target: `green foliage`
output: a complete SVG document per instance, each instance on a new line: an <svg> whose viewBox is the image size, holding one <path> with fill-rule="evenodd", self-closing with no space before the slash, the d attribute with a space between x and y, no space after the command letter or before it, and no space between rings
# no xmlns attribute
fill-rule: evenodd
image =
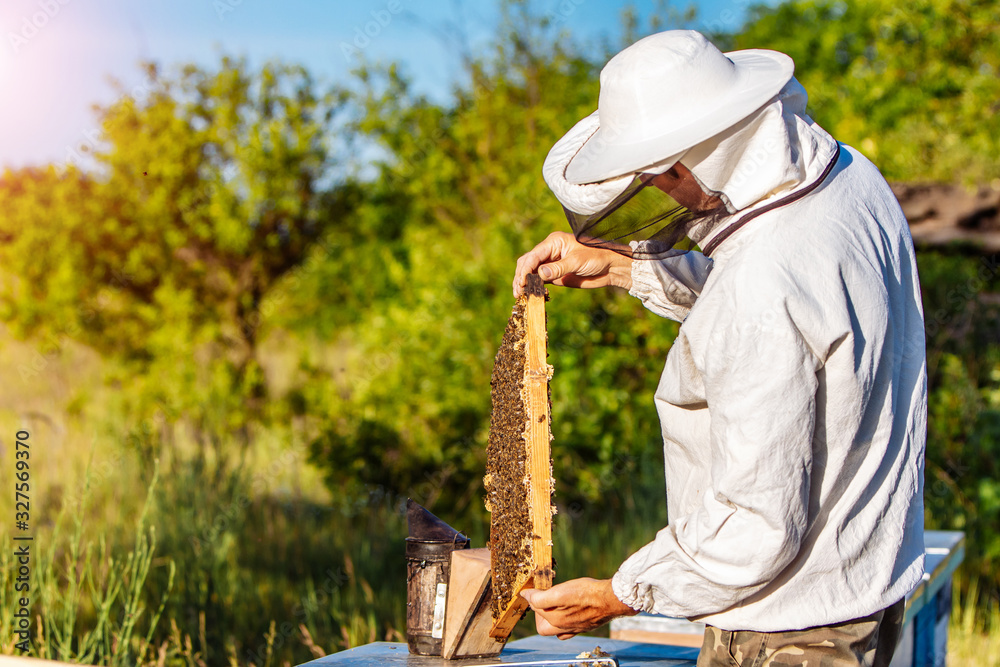
<svg viewBox="0 0 1000 667"><path fill-rule="evenodd" d="M401 640L405 624L405 576L393 572L405 572L404 548L405 518L394 505L383 502L370 504L352 515L284 493L277 481L304 466L302 458L290 450L269 460L239 471L220 471L217 484L205 484L205 476L184 469L159 486L151 519L157 527L159 551L171 555L183 577L178 577L164 611L165 618L175 619L187 634L201 633L200 655L208 665L230 661L242 665L300 663L315 658L306 647L314 640L326 653L377 640ZM162 590L168 573L160 570L152 580L151 590ZM268 438L279 438L279 432L269 432Z"/></svg>
<svg viewBox="0 0 1000 667"><path fill-rule="evenodd" d="M966 571L981 581L983 598L1000 594L995 576L1000 564L1000 467L996 453L1000 452L1000 302L1000 272L996 256L983 258L923 250L918 257L923 292L928 342L928 368L930 384L925 504L928 526L965 530L968 542Z"/></svg>
<svg viewBox="0 0 1000 667"><path fill-rule="evenodd" d="M147 419L155 409L171 422L184 415L208 440L245 431L261 411L265 391L256 351L263 319L262 302L272 285L305 260L311 244L341 218L343 201L321 183L330 176L330 124L337 100L319 93L303 69L272 64L250 73L242 62L224 59L217 73L186 66L176 78L161 77L154 66L146 68L150 81L145 99L126 97L99 112L106 146L96 153L99 171L88 175L76 169L8 172L0 179L0 259L7 272L0 288L0 316L16 333L49 339L57 350L66 337L83 342L119 364L118 382L129 388L129 411ZM21 366L22 380L41 372L38 364Z"/></svg>
<svg viewBox="0 0 1000 667"><path fill-rule="evenodd" d="M957 575L957 588L967 593L956 592L953 596L948 642L948 663L958 665L981 665L993 667L1000 662L1000 633L995 630L1000 627L1000 600L993 598L985 604L980 604L979 582L975 580L968 581L961 575Z"/></svg>
<svg viewBox="0 0 1000 667"><path fill-rule="evenodd" d="M350 516L286 491L283 481L305 472L302 457L288 451L274 455L275 441L288 435L275 430L253 442L247 468L217 476L184 469L178 474L155 476L150 485L136 475L126 458L112 455L118 466L105 466L98 454L82 481L76 470L53 482L66 488L80 486L79 494L65 495L51 526L37 509L31 565L31 656L84 664L187 667L297 664L343 649L376 640L402 641L405 628L405 519L394 498L372 498ZM21 592L15 591L17 564L13 548L0 553L0 655L16 654L12 624ZM114 493L111 516L103 520L96 506L109 488ZM86 460L86 455L66 450L61 456ZM12 499L0 505L11 516ZM5 469L0 467L0 482L9 483ZM49 471L39 464L38 477Z"/></svg>
<svg viewBox="0 0 1000 667"><path fill-rule="evenodd" d="M540 166L550 145L593 106L597 91L595 69L560 40L550 43L528 25L517 24L489 57L465 62L472 85L455 91L454 104L442 108L410 93L406 79L395 69L362 68L357 130L377 142L387 156L357 213L362 227L388 231L356 247L351 259L360 265L350 284L369 301L362 313L327 308L324 316L343 326L327 325L348 352L335 377L335 390L325 389L325 377L312 389L309 414L330 416L311 449L314 460L326 470L331 488L351 497L382 488L413 495L429 506L447 507L451 515L483 518L481 482L489 417L489 379L494 356L513 304L510 287L515 259L551 231L567 227L564 215L539 176ZM619 293L578 293L554 287L548 309L556 460L560 502L594 501L608 490L599 480L610 470L660 456L659 427L650 397L675 327L659 318L646 318L637 302ZM346 276L334 266L319 270L306 300L316 302Z"/></svg>
<svg viewBox="0 0 1000 667"><path fill-rule="evenodd" d="M798 0L773 6L757 6L741 33L721 40L736 48L770 48L790 54L796 60L796 75L810 93L810 108L814 118L837 138L862 150L891 179L981 182L1000 178L1000 118L996 107L1000 94L1000 3L977 0L918 0L902 3L885 0Z"/></svg>
<svg viewBox="0 0 1000 667"><path fill-rule="evenodd" d="M71 536L62 535L62 522L68 517L61 511L48 540L32 543L42 551L35 551L29 592L15 592L18 568L11 551L5 550L0 556L0 608L5 612L0 626L6 638L14 635L11 621L20 597L27 596L34 601L31 634L31 655L55 660L114 666L127 666L152 660L155 652L152 640L174 581L175 567L168 562L163 585L157 588L160 598L152 611L146 605L147 597L145 587L151 571L156 546L155 529L147 527L146 515L158 476L154 473L146 501L134 530L134 542L131 548L116 549L101 536L98 540L84 539L84 506L79 506L72 517L74 526ZM86 478L89 486L89 469Z"/></svg>
<svg viewBox="0 0 1000 667"><path fill-rule="evenodd" d="M37 381L71 338L103 354L111 389L96 412L74 411L139 452L140 474L108 477L106 486L144 491L158 453L167 472L152 492L148 522L118 542L61 541L42 572L49 656L100 661L153 662L153 645L173 664L306 660L315 640L326 652L377 639L398 639L405 623L401 501L410 494L484 544L486 530L481 499L492 361L513 302L509 288L515 259L566 220L538 173L549 146L596 103L599 64L511 2L496 46L482 57L463 56L466 79L443 105L417 95L397 66L359 68L353 94L319 94L306 71L275 65L256 72L227 59L216 72L189 67L170 79L151 69L151 93L101 110L107 146L97 154L99 171L20 170L0 178L0 318L11 331L41 344L35 358L20 365L21 380ZM998 178L996 114L983 112L998 99L996 4L931 0L897 6L864 0L850 4L796 2L758 10L735 46L770 46L793 54L818 121L877 160L892 179ZM651 394L678 327L647 312L618 290L578 291L552 287L548 315L559 514L555 526L560 576L605 576L664 524L661 439ZM928 526L965 529L970 537L967 570L981 579L984 599L995 592L1000 516L1000 320L996 264L975 256L921 250L919 258L928 328L928 366L931 385L926 497ZM227 453L264 442L277 443L268 455L298 472L305 450L324 477L332 502L315 504L277 488L278 473ZM382 159L346 182L336 181L335 138ZM162 612L172 628L151 619L169 590ZM626 14L627 28L639 35L635 14ZM169 562L185 575L171 580Z"/></svg>

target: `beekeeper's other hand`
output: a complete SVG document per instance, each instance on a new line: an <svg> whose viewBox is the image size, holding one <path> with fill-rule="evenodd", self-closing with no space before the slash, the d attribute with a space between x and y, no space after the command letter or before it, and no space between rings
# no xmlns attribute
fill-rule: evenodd
<svg viewBox="0 0 1000 667"><path fill-rule="evenodd" d="M521 295L527 274L537 272L544 282L570 287L589 288L605 287L611 285L631 290L631 258L609 249L591 247L581 243L571 234L563 232L553 232L543 241L518 259L513 284L514 297Z"/></svg>
<svg viewBox="0 0 1000 667"><path fill-rule="evenodd" d="M610 579L600 580L589 578L579 578L560 583L547 590L528 589L521 591L521 596L528 602L535 614L537 632L541 635L555 635L562 639L567 639L581 632L586 632L602 625L617 617L637 614L638 612L620 601L613 592Z"/></svg>

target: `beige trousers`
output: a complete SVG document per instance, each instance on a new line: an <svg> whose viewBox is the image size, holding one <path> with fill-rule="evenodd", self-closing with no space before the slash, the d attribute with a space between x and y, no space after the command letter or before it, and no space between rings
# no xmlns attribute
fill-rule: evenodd
<svg viewBox="0 0 1000 667"><path fill-rule="evenodd" d="M728 631L710 626L706 627L704 640L696 667L778 667L797 666L820 667L888 667L899 638L904 612L904 601L900 600L886 609L866 617L837 624L794 631L778 632Z"/></svg>

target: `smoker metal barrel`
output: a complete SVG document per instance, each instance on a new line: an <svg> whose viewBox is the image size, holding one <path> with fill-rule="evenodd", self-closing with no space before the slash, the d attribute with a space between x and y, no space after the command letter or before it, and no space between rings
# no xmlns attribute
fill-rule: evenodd
<svg viewBox="0 0 1000 667"><path fill-rule="evenodd" d="M406 538L407 584L407 640L410 653L439 657L442 653L445 605L447 597L447 587L450 577L450 560L452 551L470 548L469 539L460 533L450 540L423 540L410 537Z"/></svg>

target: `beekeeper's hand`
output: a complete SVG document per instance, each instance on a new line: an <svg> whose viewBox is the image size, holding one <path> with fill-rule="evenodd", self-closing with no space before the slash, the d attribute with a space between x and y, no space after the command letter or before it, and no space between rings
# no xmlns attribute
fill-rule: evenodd
<svg viewBox="0 0 1000 667"><path fill-rule="evenodd" d="M535 614L537 632L541 635L555 635L562 639L567 639L578 633L586 632L602 625L617 617L634 615L638 612L620 601L613 592L610 579L600 580L589 578L579 578L560 583L547 590L526 589L520 594L528 602Z"/></svg>
<svg viewBox="0 0 1000 667"><path fill-rule="evenodd" d="M603 287L611 285L631 290L631 258L609 249L591 247L581 243L571 234L563 232L553 232L543 241L518 259L513 284L514 297L521 295L527 274L537 272L544 282L571 287L590 288Z"/></svg>

